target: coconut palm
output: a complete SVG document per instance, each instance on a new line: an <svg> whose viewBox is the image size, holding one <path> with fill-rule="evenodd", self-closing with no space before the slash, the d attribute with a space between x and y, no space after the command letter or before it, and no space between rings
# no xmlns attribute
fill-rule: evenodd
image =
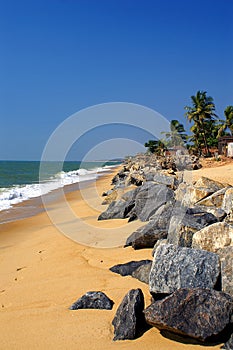
<svg viewBox="0 0 233 350"><path fill-rule="evenodd" d="M162 155L166 149L166 147L164 143L160 140L148 140L150 141L146 142L144 146L148 149L150 153L154 153L158 155Z"/></svg>
<svg viewBox="0 0 233 350"><path fill-rule="evenodd" d="M194 139L195 137L195 143L197 147L201 147L200 136L203 140L205 151L205 155L209 155L208 135L208 133L211 131L206 128L206 124L213 120L216 116L215 112L215 105L211 96L207 96L207 92L203 91L198 91L195 96L191 96L192 106L186 106L185 108L187 112L185 114L189 122L193 122L195 126L194 131L195 129Z"/></svg>
<svg viewBox="0 0 233 350"><path fill-rule="evenodd" d="M233 106L230 105L229 107L228 105L224 111L225 116L225 120L220 120L221 123L219 129L218 136L223 136L225 131L228 129L230 130L231 134L232 137L233 135Z"/></svg>
<svg viewBox="0 0 233 350"><path fill-rule="evenodd" d="M170 132L163 132L161 133L166 135L165 136L168 140L168 145L171 146L183 146L187 141L187 135L185 134L185 130L183 124L182 124L177 120L172 120L170 124Z"/></svg>

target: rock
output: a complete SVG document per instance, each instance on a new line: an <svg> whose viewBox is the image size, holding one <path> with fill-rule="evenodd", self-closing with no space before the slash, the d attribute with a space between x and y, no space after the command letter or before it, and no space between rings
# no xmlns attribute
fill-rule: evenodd
<svg viewBox="0 0 233 350"><path fill-rule="evenodd" d="M229 339L221 348L221 349L228 350L233 350L233 333L232 333Z"/></svg>
<svg viewBox="0 0 233 350"><path fill-rule="evenodd" d="M181 247L177 247L171 244L161 244L156 250L155 252L149 279L150 292L154 294L159 293L157 294L171 293L180 288L214 288L217 284L220 272L220 266L219 255L205 251Z"/></svg>
<svg viewBox="0 0 233 350"><path fill-rule="evenodd" d="M215 337L229 325L231 319L231 315L233 311L233 301L232 297L224 293L209 289L196 288L194 289L180 289L176 291L171 295L162 300L156 302L149 306L144 312L147 323L158 328L160 330L167 330L182 335L194 338L202 341L206 341L211 337Z"/></svg>
<svg viewBox="0 0 233 350"><path fill-rule="evenodd" d="M116 200L117 196L118 196L118 192L116 190L112 190L110 194L106 195L104 201L103 200L102 205L110 204L111 203Z"/></svg>
<svg viewBox="0 0 233 350"><path fill-rule="evenodd" d="M99 215L98 220L117 219L122 219L126 217L127 215L131 210L134 207L135 203L134 201L126 201L121 200L117 201L113 201L109 206L106 211L105 211Z"/></svg>
<svg viewBox="0 0 233 350"><path fill-rule="evenodd" d="M155 252L160 245L164 245L169 243L168 242L167 239L162 239L158 240L154 246L153 250L152 251L152 257L154 257L155 253Z"/></svg>
<svg viewBox="0 0 233 350"><path fill-rule="evenodd" d="M219 222L223 221L227 214L226 213L223 209L212 206L211 207L205 206L195 206L195 208L197 208L201 213L201 211L203 212L205 211L212 214L216 217Z"/></svg>
<svg viewBox="0 0 233 350"><path fill-rule="evenodd" d="M112 189L109 190L102 193L102 196L107 196L111 194L114 190Z"/></svg>
<svg viewBox="0 0 233 350"><path fill-rule="evenodd" d="M146 264L142 265L132 272L132 277L133 277L147 284L149 284L149 276L152 265L152 260L151 262Z"/></svg>
<svg viewBox="0 0 233 350"><path fill-rule="evenodd" d="M233 246L224 248L218 250L217 253L220 257L221 267L221 279L222 291L227 293L231 295L233 298Z"/></svg>
<svg viewBox="0 0 233 350"><path fill-rule="evenodd" d="M145 179L144 178L141 174L135 173L131 173L128 178L126 182L127 185L132 184L137 186L141 186L143 183Z"/></svg>
<svg viewBox="0 0 233 350"><path fill-rule="evenodd" d="M169 175L169 176L158 172L154 175L153 180L156 183L165 185L173 189L174 189L176 184L176 180L175 176Z"/></svg>
<svg viewBox="0 0 233 350"><path fill-rule="evenodd" d="M144 305L144 297L141 289L132 289L126 294L116 312L116 314L112 322L114 329L114 340L135 339L138 335L140 331L144 326L145 322L143 313Z"/></svg>
<svg viewBox="0 0 233 350"><path fill-rule="evenodd" d="M232 188L228 188L225 193L222 204L222 209L228 214L232 211L233 207L233 188L231 187Z"/></svg>
<svg viewBox="0 0 233 350"><path fill-rule="evenodd" d="M139 188L135 188L133 189L128 191L123 194L121 198L122 199L126 201L131 201L135 200L137 194L139 190Z"/></svg>
<svg viewBox="0 0 233 350"><path fill-rule="evenodd" d="M107 297L105 293L98 291L91 291L89 292L88 292L71 305L69 309L71 310L84 309L104 309L111 310L114 303L114 302Z"/></svg>
<svg viewBox="0 0 233 350"><path fill-rule="evenodd" d="M213 193L218 191L226 187L226 184L221 183L217 181L210 179L206 177L202 177L195 183L195 187L200 187L209 189Z"/></svg>
<svg viewBox="0 0 233 350"><path fill-rule="evenodd" d="M204 227L209 225L218 221L216 217L212 214L205 211L203 211L198 208L190 208L186 209L181 207L176 207L173 211L173 215L170 220L170 225L168 230L168 234L167 238L169 243L185 247L191 247L192 243L193 235ZM184 215L184 210L187 212Z"/></svg>
<svg viewBox="0 0 233 350"><path fill-rule="evenodd" d="M127 239L125 246L131 246L135 249L149 248L153 248L155 244L159 239L163 239L167 237L168 228L173 209L173 202L168 202L160 207L152 217L150 218L149 223L142 227L141 227L136 231L131 234Z"/></svg>
<svg viewBox="0 0 233 350"><path fill-rule="evenodd" d="M177 201L180 201L183 206L187 206L187 207L191 206L195 204L204 198L212 194L213 193L210 189L204 188L197 188L193 185L190 185L186 183L181 183L178 187L175 192L175 197Z"/></svg>
<svg viewBox="0 0 233 350"><path fill-rule="evenodd" d="M159 207L166 203L166 202L171 201L174 196L173 191L169 188L164 185L157 185L147 181L144 185L142 185L137 194L135 200L135 205L134 209L130 212L130 217L138 218L142 221L148 221L151 216L157 211Z"/></svg>
<svg viewBox="0 0 233 350"><path fill-rule="evenodd" d="M214 206L218 208L221 208L223 201L224 196L227 189L228 188L223 188L209 196L203 199L198 202L198 205L207 206Z"/></svg>
<svg viewBox="0 0 233 350"><path fill-rule="evenodd" d="M132 275L133 271L134 271L138 268L143 265L146 265L151 263L151 260L142 260L140 261L131 261L124 264L122 264L114 265L114 266L110 268L110 271L117 273L123 276L125 276Z"/></svg>
<svg viewBox="0 0 233 350"><path fill-rule="evenodd" d="M192 246L194 248L199 249L203 249L212 252L217 252L219 248L220 249L229 246L233 246L233 226L223 222L218 222L204 228L197 232L193 235Z"/></svg>

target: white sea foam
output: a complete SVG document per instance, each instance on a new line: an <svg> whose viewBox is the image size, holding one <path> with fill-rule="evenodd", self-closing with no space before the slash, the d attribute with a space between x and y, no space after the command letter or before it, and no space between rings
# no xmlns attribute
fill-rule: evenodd
<svg viewBox="0 0 233 350"><path fill-rule="evenodd" d="M41 183L30 184L19 186L14 186L10 188L0 188L0 211L11 208L13 204L17 204L28 199L38 197L59 188L72 184L85 181L93 180L102 175L101 174L110 170L113 166L108 166L101 168L97 168L90 170L82 169L66 172L63 171L57 174L53 177L51 177L49 181Z"/></svg>

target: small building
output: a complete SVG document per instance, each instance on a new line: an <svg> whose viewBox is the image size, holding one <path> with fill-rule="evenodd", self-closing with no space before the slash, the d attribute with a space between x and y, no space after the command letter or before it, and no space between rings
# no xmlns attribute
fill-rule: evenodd
<svg viewBox="0 0 233 350"><path fill-rule="evenodd" d="M218 141L218 151L219 155L223 155L227 156L227 154L228 144L229 144L233 143L233 136L222 136L224 137L220 137Z"/></svg>

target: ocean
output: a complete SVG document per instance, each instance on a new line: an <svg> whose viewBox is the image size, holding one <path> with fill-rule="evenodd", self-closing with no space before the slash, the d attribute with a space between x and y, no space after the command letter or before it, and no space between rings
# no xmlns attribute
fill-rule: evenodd
<svg viewBox="0 0 233 350"><path fill-rule="evenodd" d="M14 205L28 200L34 198L36 198L51 192L57 189L68 185L75 184L86 181L93 181L98 177L111 170L111 168L117 166L121 162L113 161L103 162L98 161L94 162L66 161L64 163L58 162L49 162L43 163L43 172L40 174L40 161L0 161L0 210L1 214L0 221L1 223L4 215L9 213L9 209L14 208Z"/></svg>

